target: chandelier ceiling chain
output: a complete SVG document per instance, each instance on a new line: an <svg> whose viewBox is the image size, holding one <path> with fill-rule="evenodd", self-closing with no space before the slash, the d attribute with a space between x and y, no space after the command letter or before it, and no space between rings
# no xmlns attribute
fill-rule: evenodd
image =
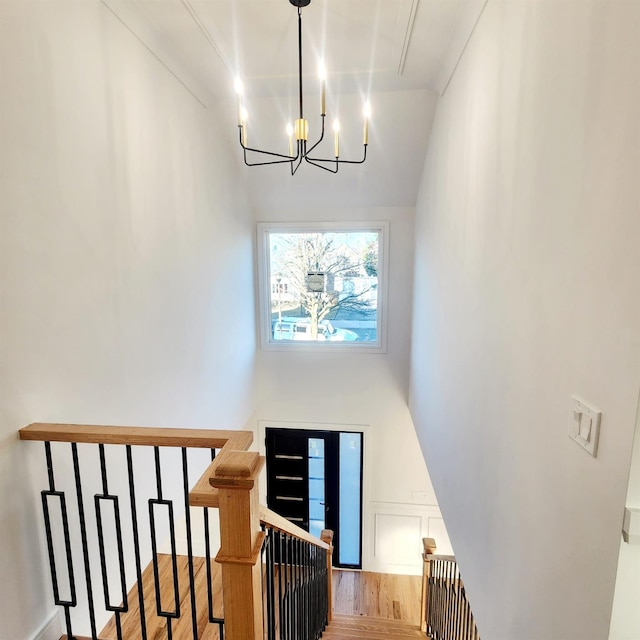
<svg viewBox="0 0 640 640"><path fill-rule="evenodd" d="M363 155L361 160L345 160L340 158L340 140L339 136L340 126L337 119L334 123L334 158L311 157L311 153L323 141L325 133L326 103L326 84L323 65L321 65L321 132L318 140L308 148L308 122L304 117L302 37L302 7L308 6L312 0L288 0L298 10L298 78L299 118L287 126L287 133L289 140L288 154L267 151L247 146L247 125L248 113L242 101L242 84L238 78L236 82L236 90L238 97L238 117L239 141L243 151L244 161L247 166L260 166L276 164L291 163L291 176L295 174L303 161L332 173L337 173L341 164L364 164L367 154L370 109L367 102L364 108ZM256 153L273 159L260 161L249 161Z"/></svg>

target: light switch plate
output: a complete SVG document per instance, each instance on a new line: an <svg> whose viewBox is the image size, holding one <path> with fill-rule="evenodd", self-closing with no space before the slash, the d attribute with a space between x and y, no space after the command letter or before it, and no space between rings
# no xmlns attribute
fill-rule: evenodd
<svg viewBox="0 0 640 640"><path fill-rule="evenodd" d="M625 507L625 512L623 526L623 538L625 543L632 544L640 544L640 508Z"/></svg>
<svg viewBox="0 0 640 640"><path fill-rule="evenodd" d="M585 402L576 396L572 396L572 418L569 428L569 437L572 439L594 457L596 457L598 444L601 418L602 412L595 407Z"/></svg>

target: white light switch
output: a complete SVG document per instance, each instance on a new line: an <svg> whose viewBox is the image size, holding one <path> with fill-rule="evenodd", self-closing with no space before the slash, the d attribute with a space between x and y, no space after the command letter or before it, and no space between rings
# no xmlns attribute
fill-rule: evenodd
<svg viewBox="0 0 640 640"><path fill-rule="evenodd" d="M602 412L596 408L588 404L575 396L572 396L572 400L573 418L569 427L569 436L578 444L593 456L596 457L599 434L599 430Z"/></svg>

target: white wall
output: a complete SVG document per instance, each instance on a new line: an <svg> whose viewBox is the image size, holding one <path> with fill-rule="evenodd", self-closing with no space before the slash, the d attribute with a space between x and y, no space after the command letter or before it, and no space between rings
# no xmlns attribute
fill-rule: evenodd
<svg viewBox="0 0 640 640"><path fill-rule="evenodd" d="M40 539L41 517L38 492L44 485L44 477L31 478L26 469L32 462L44 471L42 445L18 442L17 429L33 421L229 428L242 427L251 411L255 339L253 292L253 229L250 212L224 138L214 125L214 115L99 1L14 2L3 0L0 4L0 266L2 277L0 324L0 546L0 613L3 637L30 639L51 612L49 572Z"/></svg>
<svg viewBox="0 0 640 640"><path fill-rule="evenodd" d="M260 352L259 389L254 416L248 427L257 428L258 421L304 425L313 424L366 425L363 565L365 569L411 573L421 569L421 536L436 533L444 553L450 548L407 406L413 252L414 208L389 208L327 209L316 207L302 210L259 210L260 221L272 222L308 220L325 221L390 221L388 344L387 353L319 353L280 351ZM414 562L408 562L406 548L399 545L375 543L376 530L380 536L414 545ZM424 493L425 497L414 499L413 490Z"/></svg>
<svg viewBox="0 0 640 640"><path fill-rule="evenodd" d="M638 605L638 597L640 593L640 544L636 541L632 543L625 542L621 537L614 597L611 618L609 640L640 640L640 609ZM640 509L640 402L639 400L631 465L626 502L626 507Z"/></svg>
<svg viewBox="0 0 640 640"><path fill-rule="evenodd" d="M483 639L496 640L599 640L607 638L640 379L640 257L638 253L640 182L640 83L640 4L634 1L489 1L436 113L417 211L411 411ZM567 437L573 392L604 410L598 458L590 457Z"/></svg>

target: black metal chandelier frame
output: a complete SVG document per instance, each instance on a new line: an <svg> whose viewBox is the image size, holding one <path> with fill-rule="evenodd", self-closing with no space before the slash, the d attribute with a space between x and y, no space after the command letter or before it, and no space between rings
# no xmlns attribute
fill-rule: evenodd
<svg viewBox="0 0 640 640"><path fill-rule="evenodd" d="M323 90L321 114L321 133L319 139L308 148L308 121L304 119L302 34L302 8L308 6L312 0L288 0L292 5L297 7L298 17L298 57L299 117L295 122L293 132L296 143L296 154L292 156L290 144L290 155L254 148L246 145L246 119L239 113L239 143L243 149L244 163L248 166L260 166L289 163L291 167L291 175L293 176L304 161L312 165L332 173L337 173L341 164L363 164L367 158L368 135L368 116L366 116L364 130L363 157L359 160L345 160L339 158L339 143L336 133L335 158L317 158L310 155L313 151L324 139L326 111L323 85ZM249 161L248 152L252 154L259 154L277 159L254 162ZM239 104L239 112L242 111Z"/></svg>

